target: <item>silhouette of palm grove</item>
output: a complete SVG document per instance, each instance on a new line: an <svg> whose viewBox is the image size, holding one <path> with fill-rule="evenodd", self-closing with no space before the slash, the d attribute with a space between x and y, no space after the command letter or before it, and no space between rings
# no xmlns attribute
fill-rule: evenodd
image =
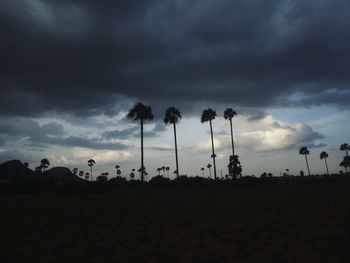
<svg viewBox="0 0 350 263"><path fill-rule="evenodd" d="M346 153L340 165L346 172L330 173L328 166L329 155L325 152L320 152L320 159L325 165L325 175L312 175L308 157L311 151L305 146L300 148L299 153L305 160L308 176L301 170L299 175L291 175L289 169L285 169L282 176L275 176L270 172L263 172L259 177L242 175L242 166L234 147L233 120L237 113L232 109L225 109L224 118L229 121L232 150L232 155L228 156L227 174L219 177L216 170L213 122L218 114L212 109L204 110L200 121L209 123L211 142L211 163L203 164L198 169L200 176L190 177L182 175L178 155L176 131L181 117L180 111L173 107L168 108L162 121L173 126L175 162L173 170L168 164L162 164L154 171L154 176L148 181L148 172L144 164L143 129L144 123L153 119L152 107L138 103L128 112L127 117L140 124L141 136L140 166L124 172L120 164L115 164L112 171L96 174L97 162L93 159L86 160L86 169L59 167L50 168L50 161L45 157L33 171L29 163L13 160L0 164L0 262L182 262L228 262L350 262L349 205L350 196L349 155L350 146L344 142L339 148Z"/></svg>
<svg viewBox="0 0 350 263"><path fill-rule="evenodd" d="M214 181L228 182L231 181L246 181L257 182L261 180L273 179L273 181L285 181L287 177L296 177L289 174L289 168L284 172L282 177L275 177L270 173L263 172L258 179L253 176L242 176L242 167L238 156L235 152L233 130L233 119L238 113L231 108L227 108L224 112L223 117L229 121L232 151L232 155L228 156L227 175L218 177L217 172L215 147L214 143L213 122L217 116L216 111L210 108L203 111L201 115L201 123L209 122L212 151L210 156L213 162L206 165L209 177L205 177L205 167L200 167L201 177L197 175L195 178L190 178L185 175L180 176L180 171L178 153L176 128L181 118L181 113L176 107L170 107L167 109L163 120L165 124L173 125L174 134L175 162L175 168L172 173L176 179L170 181L170 166L162 166L156 169L154 177L149 181L148 178L148 173L144 164L144 122L153 120L152 108L141 103L137 103L127 112L127 118L140 123L140 143L141 147L140 160L140 169L133 168L128 175L122 172L120 165L115 166L116 172L116 176L109 176L109 172L104 172L98 175L94 175L93 168L96 164L95 160L91 159L87 160L88 171L80 171L76 168L72 168L71 172L68 168L60 167L53 168L48 170L51 162L46 158L42 159L39 166L35 167L34 171L30 170L28 162L23 163L16 161L10 161L0 165L0 181L2 185L7 183L35 181L46 182L61 184L64 182L83 183L89 182L113 182L126 183L129 176L129 182L136 184L145 182L168 185L172 182L178 183L188 181L192 184L196 181L199 184L208 183L212 178L212 172ZM340 150L345 152L345 156L339 165L344 169L346 174L349 174L350 160L348 153L350 147L346 142L340 146ZM309 177L319 177L319 175L312 175L310 169L308 157L310 153L309 149L305 145L299 149L299 154L304 156ZM320 160L324 160L326 173L321 176L330 175L327 161L329 157L328 153L324 151L320 153ZM332 173L333 176L344 175L343 170L338 173ZM301 170L298 177L304 178L304 171ZM139 178L134 174L139 173Z"/></svg>

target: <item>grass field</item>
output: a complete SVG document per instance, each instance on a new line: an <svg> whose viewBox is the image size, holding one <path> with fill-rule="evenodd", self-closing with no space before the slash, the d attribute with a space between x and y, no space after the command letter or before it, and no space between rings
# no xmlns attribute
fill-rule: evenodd
<svg viewBox="0 0 350 263"><path fill-rule="evenodd" d="M0 262L167 262L350 262L350 184L332 182L295 185L272 185L235 187L231 189L134 189L117 190L107 194L75 194L0 195Z"/></svg>

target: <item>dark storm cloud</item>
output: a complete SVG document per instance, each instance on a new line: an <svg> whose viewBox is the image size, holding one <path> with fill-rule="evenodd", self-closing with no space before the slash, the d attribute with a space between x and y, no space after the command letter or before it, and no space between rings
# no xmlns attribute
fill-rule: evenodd
<svg viewBox="0 0 350 263"><path fill-rule="evenodd" d="M45 112L60 112L83 116L101 113L113 115L132 100L142 100L150 102L160 108L164 105L177 105L187 110L199 103L210 102L220 104L249 107L294 106L295 102L290 100L290 96L300 92L305 97L298 105L310 105L330 104L347 108L349 104L350 24L350 2L345 0L305 1L276 0L234 1L185 0L179 1L161 0L137 1L113 1L63 0L59 1L29 0L8 1L0 0L0 88L0 112L4 115L35 115ZM330 97L325 94L333 91L335 96Z"/></svg>

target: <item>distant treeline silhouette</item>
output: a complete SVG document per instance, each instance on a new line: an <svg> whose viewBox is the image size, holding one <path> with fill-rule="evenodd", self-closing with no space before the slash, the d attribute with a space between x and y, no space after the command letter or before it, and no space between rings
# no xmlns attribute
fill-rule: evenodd
<svg viewBox="0 0 350 263"><path fill-rule="evenodd" d="M152 120L154 118L151 106L147 106L139 102L130 109L127 114L127 118L140 123L141 150L140 159L141 165L139 169L132 169L129 175L130 180L135 180L135 171L139 173L141 183L145 182L145 176L147 181L148 173L144 164L144 122ZM238 156L235 152L233 134L233 129L232 120L238 113L231 108L227 108L223 113L224 118L230 122L230 129L232 152L228 159L227 172L224 177L221 175L220 179L228 179L236 180L242 177L242 167ZM210 157L212 158L212 164L207 164L209 175L208 179L211 179L212 172L211 168L213 167L214 177L214 181L220 178L217 176L216 159L214 141L213 126L212 122L217 116L216 110L209 108L202 112L201 119L201 123L209 122L211 139L212 153ZM164 123L173 125L174 134L175 156L175 169L173 173L177 179L180 177L180 171L178 157L177 141L176 124L181 120L181 113L176 107L169 107L166 111L163 119ZM90 169L88 173L74 167L71 174L78 178L93 181L93 166L97 164L94 159L89 159L87 162ZM346 173L349 173L350 163L350 159L348 153L350 147L346 142L340 146L340 151L345 151L346 155L340 163L340 166L344 168ZM41 159L40 166L35 167L34 174L45 174L50 164L48 158ZM299 155L304 155L309 177L311 174L308 158L310 151L305 145L299 149ZM165 171L169 179L170 166L163 166L156 169L157 175L159 178L162 170L163 174L162 177L165 177ZM104 172L95 177L97 182L104 182L108 181L109 172ZM326 173L329 176L329 172L327 160L330 156L324 151L320 153L320 159L325 161ZM120 165L116 165L116 178L122 178L122 171ZM270 173L263 172L261 175L262 178L270 178L274 176ZM289 176L289 169L285 169L284 176ZM204 177L205 168L201 166L202 177ZM29 164L26 162L22 165L28 169ZM302 169L298 175L304 176ZM340 174L344 172L339 171ZM1 169L0 174L1 177Z"/></svg>

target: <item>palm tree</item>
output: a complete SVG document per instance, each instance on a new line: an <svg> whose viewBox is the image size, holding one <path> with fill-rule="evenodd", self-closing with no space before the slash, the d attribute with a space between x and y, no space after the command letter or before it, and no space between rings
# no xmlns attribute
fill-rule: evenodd
<svg viewBox="0 0 350 263"><path fill-rule="evenodd" d="M89 179L90 175L88 172L86 173L85 174L85 179Z"/></svg>
<svg viewBox="0 0 350 263"><path fill-rule="evenodd" d="M211 178L211 169L212 165L210 164L208 164L207 167L209 170L209 178Z"/></svg>
<svg viewBox="0 0 350 263"><path fill-rule="evenodd" d="M204 178L204 172L205 168L203 166L200 170L202 171L202 175Z"/></svg>
<svg viewBox="0 0 350 263"><path fill-rule="evenodd" d="M95 162L93 159L89 159L91 160L88 160L88 166L90 166L90 181L92 181L93 174L92 171L92 167L94 166Z"/></svg>
<svg viewBox="0 0 350 263"><path fill-rule="evenodd" d="M349 157L348 152L350 149L350 145L349 145L346 143L340 145L340 150L345 151L346 152L346 156Z"/></svg>
<svg viewBox="0 0 350 263"><path fill-rule="evenodd" d="M174 107L169 107L171 108L168 108L165 114L164 123L167 124L173 124L174 132L175 148L176 166L177 175L175 176L178 177L179 175L178 159L177 144L176 127L176 123L181 119L181 115L179 111L179 110Z"/></svg>
<svg viewBox="0 0 350 263"><path fill-rule="evenodd" d="M160 174L161 168L157 168L158 176L160 176Z"/></svg>
<svg viewBox="0 0 350 263"><path fill-rule="evenodd" d="M81 177L85 176L84 175L84 171L79 171L79 174L77 174Z"/></svg>
<svg viewBox="0 0 350 263"><path fill-rule="evenodd" d="M328 156L329 156L327 152L324 151L320 153L320 157L321 161L323 158L325 161L326 169L328 176L329 174L329 173L327 161Z"/></svg>
<svg viewBox="0 0 350 263"><path fill-rule="evenodd" d="M305 157L306 162L309 176L311 175L308 162L307 155L311 154L310 153L310 152L306 146L302 146L304 147L301 147L299 151L299 155L304 155Z"/></svg>
<svg viewBox="0 0 350 263"><path fill-rule="evenodd" d="M210 108L207 109L202 112L201 121L203 123L209 121L210 125L211 136L212 146L212 153L211 157L213 158L214 172L214 179L216 179L217 178L216 173L216 168L215 157L216 157L214 149L213 131L212 130L212 120L217 116L215 111Z"/></svg>
<svg viewBox="0 0 350 263"><path fill-rule="evenodd" d="M48 167L50 164L49 160L45 158L41 160L41 168L42 166L44 173L45 171L45 169L48 168Z"/></svg>
<svg viewBox="0 0 350 263"><path fill-rule="evenodd" d="M144 162L143 143L143 125L144 121L153 119L153 115L152 110L150 106L146 106L141 103L137 103L134 107L130 109L127 115L127 118L137 121L140 121L141 131L141 169L142 167L141 171L141 182L144 182Z"/></svg>
<svg viewBox="0 0 350 263"><path fill-rule="evenodd" d="M165 168L167 172L167 176L169 179L169 175L170 167L168 166Z"/></svg>
<svg viewBox="0 0 350 263"><path fill-rule="evenodd" d="M23 164L27 169L29 167L29 163L28 162L24 162Z"/></svg>
<svg viewBox="0 0 350 263"><path fill-rule="evenodd" d="M232 121L233 117L237 115L236 111L235 111L231 108L227 108L224 112L224 117L227 121L227 118L230 122L231 136L232 152L232 156L234 156L235 155L234 148L233 134Z"/></svg>

